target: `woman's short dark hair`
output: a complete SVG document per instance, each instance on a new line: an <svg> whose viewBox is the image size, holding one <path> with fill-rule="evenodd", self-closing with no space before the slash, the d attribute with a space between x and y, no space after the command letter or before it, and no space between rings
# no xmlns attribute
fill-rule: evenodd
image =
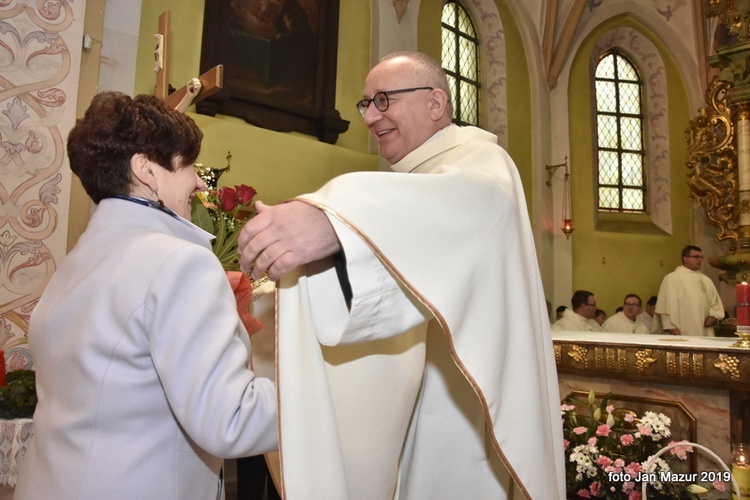
<svg viewBox="0 0 750 500"><path fill-rule="evenodd" d="M103 92L95 96L83 118L77 120L68 137L67 148L72 171L79 177L87 193L97 205L102 199L110 196L128 194L132 180L130 166L132 156L139 153L167 170L173 170L172 161L178 155L183 163L194 163L199 154L203 135L190 117L170 107L155 96L141 95L132 98L120 92Z"/></svg>

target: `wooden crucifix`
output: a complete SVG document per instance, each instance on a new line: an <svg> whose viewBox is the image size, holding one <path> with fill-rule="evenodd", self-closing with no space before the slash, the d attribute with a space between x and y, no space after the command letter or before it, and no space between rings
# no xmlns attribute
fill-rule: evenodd
<svg viewBox="0 0 750 500"><path fill-rule="evenodd" d="M169 85L168 63L169 51L170 12L166 11L159 16L158 32L155 36L156 40L156 46L154 53L156 80L156 96L172 107L184 113L192 103L197 102L213 94L221 89L223 85L223 65L217 65L199 77L191 79L187 84L170 94L168 93Z"/></svg>

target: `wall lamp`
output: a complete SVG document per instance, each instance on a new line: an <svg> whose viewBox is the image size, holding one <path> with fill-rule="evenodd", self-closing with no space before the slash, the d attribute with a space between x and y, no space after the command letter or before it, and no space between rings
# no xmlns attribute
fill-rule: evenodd
<svg viewBox="0 0 750 500"><path fill-rule="evenodd" d="M562 216L561 230L566 236L568 240L575 228L574 224L573 226L572 215L570 184L567 156L566 155L563 163L552 165L546 165L548 179L546 183L549 188L552 184L552 178L555 172L561 167L565 167L563 191Z"/></svg>

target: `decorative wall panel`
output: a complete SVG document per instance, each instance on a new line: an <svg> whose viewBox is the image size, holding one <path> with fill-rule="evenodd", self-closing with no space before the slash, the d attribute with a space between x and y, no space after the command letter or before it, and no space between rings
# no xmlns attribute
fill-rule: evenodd
<svg viewBox="0 0 750 500"><path fill-rule="evenodd" d="M65 140L75 118L85 0L50 0L43 2L28 0L0 0L0 349L4 349L7 370L32 367L27 344L28 321L32 310L65 251L71 176L65 153Z"/></svg>

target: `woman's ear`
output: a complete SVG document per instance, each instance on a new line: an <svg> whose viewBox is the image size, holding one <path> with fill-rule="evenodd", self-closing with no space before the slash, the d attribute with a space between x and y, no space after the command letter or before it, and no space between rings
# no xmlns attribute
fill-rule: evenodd
<svg viewBox="0 0 750 500"><path fill-rule="evenodd" d="M158 189L158 185L153 170L153 165L143 153L136 153L131 157L130 164L131 171L133 175L133 179L135 184L139 183L147 186L152 192L156 192Z"/></svg>

